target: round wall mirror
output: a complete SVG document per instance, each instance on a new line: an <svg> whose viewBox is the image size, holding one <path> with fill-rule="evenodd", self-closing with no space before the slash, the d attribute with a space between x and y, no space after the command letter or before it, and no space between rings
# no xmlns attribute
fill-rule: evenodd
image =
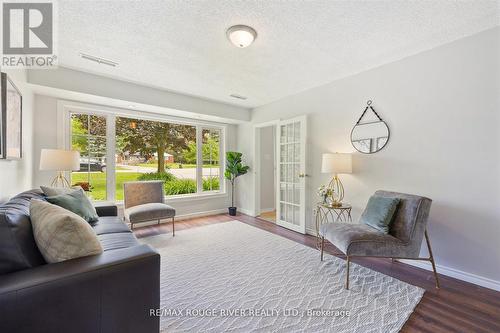
<svg viewBox="0 0 500 333"><path fill-rule="evenodd" d="M389 140L390 134L389 128L385 122L380 117L371 106L371 101L368 101L368 105L361 116L351 132L351 142L354 148L361 153L370 154L378 152L386 146ZM366 113L371 110L372 115Z"/></svg>

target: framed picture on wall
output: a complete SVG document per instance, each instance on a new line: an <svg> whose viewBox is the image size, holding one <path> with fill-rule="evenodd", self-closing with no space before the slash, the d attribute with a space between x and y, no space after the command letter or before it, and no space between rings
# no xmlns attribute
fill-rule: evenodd
<svg viewBox="0 0 500 333"><path fill-rule="evenodd" d="M7 73L1 73L0 93L1 111L0 150L0 158L7 159L13 160L22 158L22 96L19 90L6 74Z"/></svg>

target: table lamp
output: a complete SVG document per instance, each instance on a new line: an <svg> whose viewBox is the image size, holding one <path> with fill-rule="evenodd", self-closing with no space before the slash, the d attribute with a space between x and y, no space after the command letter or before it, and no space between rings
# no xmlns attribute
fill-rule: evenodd
<svg viewBox="0 0 500 333"><path fill-rule="evenodd" d="M41 149L40 170L45 171L57 171L57 176L51 181L51 186L60 187L70 187L70 183L66 178L64 174L65 171L76 171L80 169L80 154L78 151L70 150L48 149Z"/></svg>
<svg viewBox="0 0 500 333"><path fill-rule="evenodd" d="M322 156L322 168L321 172L324 173L333 174L333 177L328 186L328 188L332 194L332 206L337 207L342 206L342 201L344 197L344 188L337 174L348 174L352 173L352 158L351 154L345 153L323 153Z"/></svg>

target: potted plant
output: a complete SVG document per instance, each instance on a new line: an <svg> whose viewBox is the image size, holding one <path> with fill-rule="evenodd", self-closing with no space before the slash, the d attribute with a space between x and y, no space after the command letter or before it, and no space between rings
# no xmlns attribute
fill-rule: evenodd
<svg viewBox="0 0 500 333"><path fill-rule="evenodd" d="M234 205L234 194L235 182L236 178L247 173L249 169L249 166L244 166L242 163L242 153L238 152L226 152L226 168L224 174L225 178L229 180L231 184L231 207L228 208L229 214L230 215L235 217L237 209Z"/></svg>

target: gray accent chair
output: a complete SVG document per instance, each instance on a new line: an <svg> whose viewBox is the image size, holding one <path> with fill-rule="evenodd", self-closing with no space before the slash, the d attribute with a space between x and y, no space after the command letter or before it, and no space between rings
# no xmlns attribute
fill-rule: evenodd
<svg viewBox="0 0 500 333"><path fill-rule="evenodd" d="M429 239L426 227L432 200L426 197L386 191L376 191L374 195L401 199L390 225L389 234L385 234L365 224L341 223L337 222L324 224L320 227L321 245L321 260L323 260L324 241L327 240L340 250L347 260L346 289L349 289L349 268L351 257L376 257L398 259L427 260L431 262L436 283L436 288L439 288L439 282ZM429 254L429 258L419 258L422 241L425 236Z"/></svg>
<svg viewBox="0 0 500 333"><path fill-rule="evenodd" d="M137 181L135 182L128 182L124 183L124 216L126 221L131 224L131 228L132 230L135 223L147 222L148 221L157 220L159 224L162 219L172 218L172 232L175 237L175 209L172 207L164 203L164 181Z"/></svg>

